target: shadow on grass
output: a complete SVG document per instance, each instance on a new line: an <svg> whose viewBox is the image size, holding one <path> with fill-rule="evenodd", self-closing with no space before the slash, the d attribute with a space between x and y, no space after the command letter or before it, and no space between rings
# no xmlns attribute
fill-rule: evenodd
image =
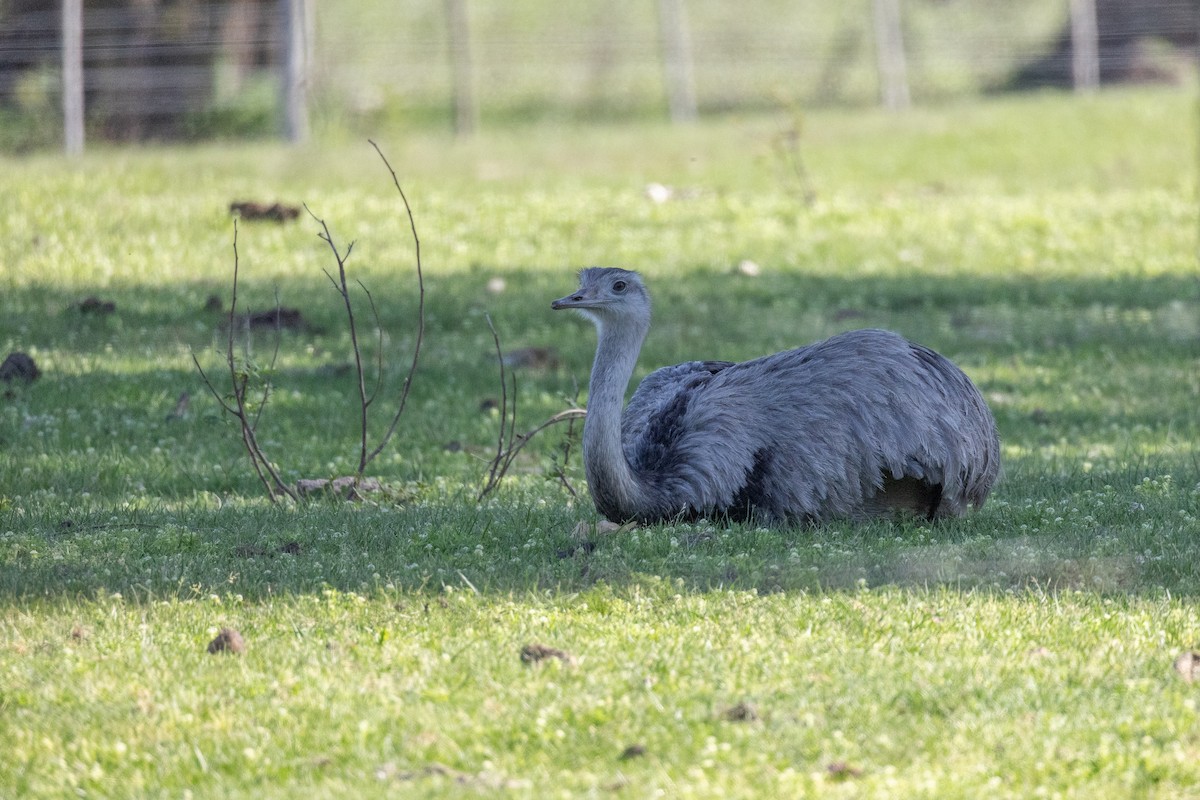
<svg viewBox="0 0 1200 800"><path fill-rule="evenodd" d="M194 461L238 460L235 443L213 444L212 419L195 419L184 433L160 420L184 384L198 384L178 346L208 347L221 315L203 310L203 298L219 286L133 287L113 291L114 313L89 319L70 309L80 296L43 288L6 297L0 339L57 350L56 359L86 361L95 380L84 386L53 368L13 402L0 434L9 464L0 468L0 595L12 599L119 591L128 598L233 593L252 598L323 590L369 591L386 586L435 592L448 586L493 593L583 589L600 582L620 587L654 574L696 591L727 586L762 592L841 589L858 585L943 586L1002 591L1035 586L1057 590L1195 593L1200 570L1200 469L1193 449L1160 447L1143 461L1110 459L1090 474L1075 460L1061 470L1030 457L1008 463L1009 477L983 512L940 526L888 525L771 531L697 526L656 527L581 543L571 537L575 524L593 512L573 510L554 489L507 487L492 506L446 495L395 509L311 504L287 511L236 498L224 509L196 498L223 491L254 492L252 480L216 485L212 473L178 474L184 460L103 458L105 452L182 448ZM682 351L678 335L693 326L729 319L732 347L750 348L785 337L806 340L850 327L887 325L978 365L1017 355L1010 385L983 388L1018 395L1036 388L1019 374L1024 367L1052 375L1087 355L1118 366L1180 371L1194 362L1197 340L1186 322L1200 300L1200 284L1189 278L1047 281L958 278L915 287L906 279L775 274L751 281L699 270L687 285L662 281L660 320L648 359L722 355ZM494 389L494 373L484 360L488 336L480 315L486 309L502 322L507 342L531 345L556 335L568 364L587 365L594 338L548 311L548 300L570 289L574 276L535 271L505 276L522 291L489 296L483 268L475 275L430 281L431 342L444 361L418 374L419 391L439 416L431 422L414 409L412 423L436 433L417 432L405 446L437 448L449 407L470 408L478 427L478 395ZM1016 406L997 410L1006 445L1027 450L1073 436L1138 427L1186 439L1195 431L1194 400L1184 387L1155 407L1160 388L1131 374L1121 386L1129 397L1115 407L1069 401L1062 387L1043 385L1037 420ZM317 355L288 374L306 389L278 410L290 436L329 418L323 386ZM130 491L109 480L84 501L72 480L158 463L163 476L121 476L145 487L138 505L158 510L129 512ZM338 330L337 296L330 290L319 311L301 308L317 330ZM284 340L284 348L332 352L334 333L303 332ZM402 308L381 305L385 329L402 332L412 327ZM151 350L149 371L109 369L110 358L132 363L140 350ZM559 392L568 375L528 377L536 392ZM247 281L246 296L273 297L268 288ZM38 498L49 486L70 486L53 502ZM281 294L302 295L316 284L299 281ZM72 412L88 430L68 429ZM155 424L144 424L156 397Z"/></svg>
<svg viewBox="0 0 1200 800"><path fill-rule="evenodd" d="M932 332L932 345L997 354L1031 345L1104 343L1118 347L1151 344L1197 346L1196 306L1200 301L1200 282L1187 275L1036 280L988 276L928 277L839 275L782 269L755 278L733 275L724 269L694 269L685 281L648 275L660 312L655 328L669 329L699 320L707 325L703 342L710 342L712 320L736 321L749 318L761 326L778 324L799 334L816 324L838 329L909 321ZM129 347L175 343L203 343L224 323L229 285L199 282L65 291L45 286L9 292L5 297L0 339L42 347L104 348L108 334ZM550 312L549 301L574 287L572 268L495 271L480 265L468 274L427 277L429 331L461 336L464 323L487 311L506 321L508 335L516 337L565 329L561 316ZM240 310L268 310L278 303L301 310L310 330L293 336L306 341L339 338L345 327L340 299L322 275L306 276L278 285L255 280L251 273L240 280ZM371 286L378 302L382 327L397 334L411 330L414 289ZM115 304L112 313L81 313L80 303L90 297ZM489 292L486 283L498 273L521 291ZM941 322L940 329L918 323L925 318ZM486 325L479 319L479 336L487 334Z"/></svg>
<svg viewBox="0 0 1200 800"><path fill-rule="evenodd" d="M592 516L532 494L516 501L510 494L485 507L454 497L403 507L375 507L317 502L290 510L252 502L225 508L186 508L126 513L108 511L20 520L11 509L0 515L0 595L11 601L41 597L86 597L102 592L119 592L128 600L235 594L251 600L332 589L365 593L387 588L436 594L448 588L501 596L540 591L571 593L602 583L618 588L643 581L648 574L673 581L681 592L731 588L767 593L836 591L863 586L949 587L967 591L1085 591L1090 593L1195 595L1200 582L1200 538L1193 535L1200 512L1200 470L1180 462L1100 477L1027 472L1005 486L986 508L965 518L935 525L898 523L775 530L699 525L656 526L585 539L573 535L578 521Z"/></svg>

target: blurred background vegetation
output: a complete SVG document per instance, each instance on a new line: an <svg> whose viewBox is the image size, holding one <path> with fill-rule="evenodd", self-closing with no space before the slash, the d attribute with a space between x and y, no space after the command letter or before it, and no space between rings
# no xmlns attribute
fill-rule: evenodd
<svg viewBox="0 0 1200 800"><path fill-rule="evenodd" d="M754 0L735 5L716 0L590 0L583 2L464 0L337 0L83 0L83 51L87 139L134 141L278 136L283 127L281 88L288 51L287 7L301 7L308 21L302 40L307 117L319 135L454 127L456 93L463 93L477 124L492 127L532 120L594 122L668 117L670 25L682 31L695 107L700 115L824 107L861 107L879 104L883 79L878 59L879 9L889 5L898 11L907 89L915 105L939 104L983 93L1071 85L1071 8L1078 0L848 0L842 3ZM0 0L0 153L60 146L63 138L61 3L57 0ZM1100 82L1194 83L1199 0L1094 0ZM682 17L667 23L668 7Z"/></svg>

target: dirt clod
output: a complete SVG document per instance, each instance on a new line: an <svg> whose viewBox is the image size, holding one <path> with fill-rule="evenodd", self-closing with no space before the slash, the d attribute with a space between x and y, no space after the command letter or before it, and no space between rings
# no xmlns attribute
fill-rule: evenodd
<svg viewBox="0 0 1200 800"><path fill-rule="evenodd" d="M1177 656L1173 665L1174 669L1180 676L1184 680L1189 683L1200 680L1200 652L1192 651L1184 651Z"/></svg>
<svg viewBox="0 0 1200 800"><path fill-rule="evenodd" d="M621 760L628 760L645 756L647 752L646 746L639 744L632 744L625 748L618 758Z"/></svg>
<svg viewBox="0 0 1200 800"><path fill-rule="evenodd" d="M237 631L231 628L222 628L218 634L209 644L207 648L208 653L212 654L225 653L239 655L244 652L246 646L242 635Z"/></svg>
<svg viewBox="0 0 1200 800"><path fill-rule="evenodd" d="M230 214L236 214L242 219L248 221L270 221L281 223L295 219L300 215L300 208L279 203L266 203L250 201L235 201L230 204Z"/></svg>
<svg viewBox="0 0 1200 800"><path fill-rule="evenodd" d="M250 312L236 317L236 324L240 326L255 329L302 331L310 330L311 327L299 309L281 306L264 311Z"/></svg>
<svg viewBox="0 0 1200 800"><path fill-rule="evenodd" d="M756 709L750 704L743 702L739 703L723 711L721 715L723 720L735 722L751 722L759 719L759 715Z"/></svg>
<svg viewBox="0 0 1200 800"><path fill-rule="evenodd" d="M860 769L842 761L830 762L826 767L826 771L831 778L836 781L842 781L861 777L864 772Z"/></svg>
<svg viewBox="0 0 1200 800"><path fill-rule="evenodd" d="M9 382L17 380L30 384L42 374L33 359L25 353L13 350L0 365L0 381Z"/></svg>
<svg viewBox="0 0 1200 800"><path fill-rule="evenodd" d="M535 643L526 645L521 649L520 658L523 663L530 664L535 664L551 658L556 658L568 665L574 663L574 658L564 650Z"/></svg>
<svg viewBox="0 0 1200 800"><path fill-rule="evenodd" d="M102 300L95 296L88 296L73 306L82 314L87 315L105 316L116 312L116 307L115 302L108 300Z"/></svg>

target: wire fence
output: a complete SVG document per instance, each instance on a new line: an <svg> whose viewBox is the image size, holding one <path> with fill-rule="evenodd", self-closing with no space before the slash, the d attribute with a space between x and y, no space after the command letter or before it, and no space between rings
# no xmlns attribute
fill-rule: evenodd
<svg viewBox="0 0 1200 800"><path fill-rule="evenodd" d="M0 0L0 147L60 142L71 92L64 21L72 4L80 7L80 101L88 136L133 140L246 134L303 136L309 117L327 124L356 126L454 124L462 130L519 119L553 117L589 120L691 116L766 108L927 104L988 91L1049 85L1068 86L1128 80L1187 81L1194 74L1200 0L849 0L839 4L804 0L608 0L500 2L496 0L339 0L335 4L301 0ZM1094 51L1082 64L1081 34Z"/></svg>

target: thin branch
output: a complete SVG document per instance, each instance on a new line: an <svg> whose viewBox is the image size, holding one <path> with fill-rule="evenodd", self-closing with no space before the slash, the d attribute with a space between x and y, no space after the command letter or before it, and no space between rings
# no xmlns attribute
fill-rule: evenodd
<svg viewBox="0 0 1200 800"><path fill-rule="evenodd" d="M255 471L272 502L276 502L276 490L264 475L263 464L266 460L254 439L252 427L247 418L245 403L245 391L249 378L244 372L239 376L234 355L234 348L237 296L239 281L240 261L238 245L238 223L235 217L233 246L234 256L234 267L231 292L231 298L227 331L227 345L226 358L236 410L235 415L239 422L243 443L249 455Z"/></svg>
<svg viewBox="0 0 1200 800"><path fill-rule="evenodd" d="M193 362L207 388L225 412L236 416L236 409L228 404L220 393L216 390L209 377L201 365L194 351L191 354Z"/></svg>
<svg viewBox="0 0 1200 800"><path fill-rule="evenodd" d="M497 454L491 463L491 467L484 490L477 499L481 500L486 493L490 492L498 481L497 474L503 460L503 455L506 450L505 444L506 424L508 415L507 400L507 383L504 360L499 337L489 314L485 314L485 320L493 337L499 368L501 394L500 421L497 445Z"/></svg>
<svg viewBox="0 0 1200 800"><path fill-rule="evenodd" d="M780 157L786 166L790 167L798 183L802 201L807 206L811 206L815 202L817 195L801 149L802 133L802 120L798 112L793 111L791 125L781 130L775 141L775 146Z"/></svg>
<svg viewBox="0 0 1200 800"><path fill-rule="evenodd" d="M563 449L563 463L556 468L556 478L569 493L573 499L578 500L578 494L566 475L566 469L569 462L573 442L575 433L575 418L572 418L568 424L568 429L564 438Z"/></svg>
<svg viewBox="0 0 1200 800"><path fill-rule="evenodd" d="M347 248L345 254L340 252L325 221L314 214L305 203L304 208L323 229L317 236L327 243L337 263L338 275L336 280L327 270L325 273L341 296L345 307L356 372L356 382L360 400L360 455L357 475L361 478L369 459L367 455L368 425L369 420L366 387L360 347L358 342L357 327L347 281L345 265L353 249L353 241Z"/></svg>
<svg viewBox="0 0 1200 800"><path fill-rule="evenodd" d="M507 438L510 449L515 438L515 431L517 412L518 386L516 372L510 374L511 396L511 400L510 404L511 412L508 417L509 421L509 428Z"/></svg>
<svg viewBox="0 0 1200 800"><path fill-rule="evenodd" d="M231 385L234 389L234 394L239 415L245 410L242 405L240 392L237 391L237 378L234 355L234 327L236 320L237 297L239 276L238 223L236 216L233 221L234 227L233 247L234 263L231 293L231 298L227 331L227 345L226 362L230 373Z"/></svg>
<svg viewBox="0 0 1200 800"><path fill-rule="evenodd" d="M528 432L519 435L509 442L509 447L498 453L493 461L488 481L477 497L477 501L480 501L495 489L506 475L511 465L521 451L536 435L557 424L586 418L586 409L573 408L558 412ZM573 496L577 497L577 493L568 484L567 487Z"/></svg>
<svg viewBox="0 0 1200 800"><path fill-rule="evenodd" d="M246 394L250 376L245 369L239 372L234 352L236 313L240 265L238 246L238 226L235 218L233 243L234 263L230 309L227 328L226 359L233 398L232 404L220 395L193 352L192 358L206 386L225 412L238 419L243 444L249 456L255 472L272 502L278 502L278 495L286 495L295 501L296 495L283 481L258 444L255 432L255 427L269 396L269 389L265 389L260 406L252 422L246 406Z"/></svg>
<svg viewBox="0 0 1200 800"><path fill-rule="evenodd" d="M489 315L484 315L492 335L499 363L501 390L501 416L496 454L490 463L488 474L483 487L475 500L480 501L497 488L520 452L536 435L554 425L567 421L573 426L574 420L584 418L586 410L577 408L572 408L557 413L530 431L519 435L515 434L517 410L515 374L512 378L513 396L510 406L508 394L508 383L499 336ZM560 470L559 478L574 497L578 496Z"/></svg>
<svg viewBox="0 0 1200 800"><path fill-rule="evenodd" d="M363 467L382 451L394 433L405 409L411 386L418 364L425 331L425 292L420 241L411 206L396 174L390 163L379 147L374 141L368 140L379 155L391 176L405 208L414 244L415 257L419 294L417 331L411 363L404 381L398 407L384 435L374 450L369 453L364 460Z"/></svg>
<svg viewBox="0 0 1200 800"><path fill-rule="evenodd" d="M565 473L569 463L575 438L575 422L577 418L572 417L569 422L567 431L563 438L562 445L562 462L555 464L555 476L561 485L566 489L573 499L578 500L578 494ZM569 401L573 407L578 406L579 386L576 382L574 393Z"/></svg>
<svg viewBox="0 0 1200 800"><path fill-rule="evenodd" d="M325 275L341 296L345 307L355 364L360 405L360 427L359 466L354 479L356 484L360 481L367 466L386 446L394 434L407 403L419 361L425 330L425 293L420 242L411 206L395 172L377 144L371 140L372 145L386 166L403 203L414 242L419 293L417 330L411 363L404 381L397 408L386 431L375 448L368 451L369 409L379 395L383 384L383 357L384 333L377 306L371 293L361 281L356 281L367 297L378 333L375 382L368 395L362 354L345 265L354 249L354 241L340 250L327 224L305 204L304 208L320 227L318 237L328 245L337 263L337 277L324 269ZM282 480L273 464L267 459L257 440L256 429L273 390L268 380L264 379L261 401L255 409L248 408L247 396L251 370L245 363L239 369L234 346L239 273L238 226L234 220L234 271L225 356L233 398L227 399L220 394L194 354L192 359L206 386L224 411L238 420L243 444L251 459L252 465L273 503L281 494L297 500L297 494ZM276 313L276 341L269 368L272 372L279 354L282 320L277 296ZM513 432L511 426L508 433L511 442Z"/></svg>
<svg viewBox="0 0 1200 800"><path fill-rule="evenodd" d="M377 397L382 385L384 368L383 366L384 334L381 320L375 303L372 294L362 281L358 280L357 282L367 298L371 309L377 332L376 377L370 396L366 401L367 406L372 405Z"/></svg>
<svg viewBox="0 0 1200 800"><path fill-rule="evenodd" d="M282 306L277 288L276 293L275 324L275 339L272 354L267 369L268 376L273 373L277 361L282 339L282 317L281 310ZM256 430L262 414L269 400L271 389L269 378L264 378L263 385L263 392L251 426L252 430Z"/></svg>
<svg viewBox="0 0 1200 800"><path fill-rule="evenodd" d="M241 423L241 433L243 445L251 456L250 460L258 478L266 490L268 495L272 502L276 502L276 495L275 490L264 471L264 466L256 454L257 444L250 430L239 417Z"/></svg>
<svg viewBox="0 0 1200 800"><path fill-rule="evenodd" d="M578 408L570 408L556 413L535 428L517 437L518 442L516 449L518 450L537 434L554 425L566 421L572 421L586 418L586 409Z"/></svg>

